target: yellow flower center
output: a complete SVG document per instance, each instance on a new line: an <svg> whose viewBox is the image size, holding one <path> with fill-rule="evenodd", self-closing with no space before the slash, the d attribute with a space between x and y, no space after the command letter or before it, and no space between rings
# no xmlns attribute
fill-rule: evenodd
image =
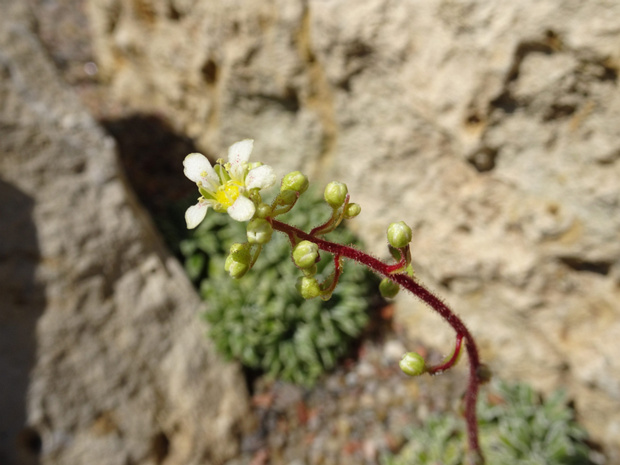
<svg viewBox="0 0 620 465"><path fill-rule="evenodd" d="M229 208L236 201L240 194L240 189L242 186L241 184L234 181L227 181L224 185L220 185L215 195L215 199L218 203L222 205L223 209Z"/></svg>

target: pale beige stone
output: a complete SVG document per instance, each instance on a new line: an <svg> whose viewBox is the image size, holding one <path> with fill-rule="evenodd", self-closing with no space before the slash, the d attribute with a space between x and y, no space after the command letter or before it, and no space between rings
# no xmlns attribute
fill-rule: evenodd
<svg viewBox="0 0 620 465"><path fill-rule="evenodd" d="M25 3L2 1L0 5L0 215L0 289L2 296L0 316L0 463L9 464L194 464L221 463L238 452L238 431L247 424L249 410L245 382L237 366L225 363L215 354L197 314L203 306L178 262L166 251L152 224L125 184L115 157L115 146L58 76L32 29L27 12L19 14L14 6Z"/></svg>
<svg viewBox="0 0 620 465"><path fill-rule="evenodd" d="M227 145L246 136L256 139L255 154L280 170L304 169L315 181L343 180L363 210L355 225L374 253L385 256L385 228L390 221L405 220L414 228L413 255L421 278L446 297L478 337L484 357L500 377L528 381L544 391L566 386L593 438L605 444L611 463L619 460L620 389L619 339L620 166L618 69L620 65L619 3L602 0L492 2L476 0L412 1L350 0L185 2L178 17L171 17L163 0L153 0L148 14L135 9L136 2L90 0L98 57L117 99L141 110L163 112L211 155L223 153ZM450 331L413 299L401 298L399 316L411 337L446 346L452 338Z"/></svg>

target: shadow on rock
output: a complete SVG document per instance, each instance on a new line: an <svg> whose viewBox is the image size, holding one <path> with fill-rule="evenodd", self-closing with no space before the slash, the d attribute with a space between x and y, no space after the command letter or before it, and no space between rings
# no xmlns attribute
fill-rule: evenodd
<svg viewBox="0 0 620 465"><path fill-rule="evenodd" d="M32 465L40 463L39 456L42 445L41 437L37 431L28 425L27 399L30 374L35 365L37 352L36 329L37 321L42 314L45 306L45 297L43 288L36 281L36 269L40 256L36 229L32 216L34 202L31 198L10 184L0 180L0 294L2 300L0 310L0 463L11 465Z"/></svg>
<svg viewBox="0 0 620 465"><path fill-rule="evenodd" d="M134 114L117 119L105 119L99 122L117 142L119 157L129 183L142 203L150 213L156 225L163 235L169 247L176 253L179 241L183 238L185 233L184 211L195 199L195 188L183 174L183 160L189 154L198 150L190 138L177 132L162 118L156 115L144 114Z"/></svg>

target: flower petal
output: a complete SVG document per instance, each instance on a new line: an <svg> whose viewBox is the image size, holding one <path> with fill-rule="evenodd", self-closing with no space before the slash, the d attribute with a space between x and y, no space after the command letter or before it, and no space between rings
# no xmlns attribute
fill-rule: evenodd
<svg viewBox="0 0 620 465"><path fill-rule="evenodd" d="M236 167L248 162L253 148L253 139L245 139L230 146L228 153L228 161L230 162L232 167Z"/></svg>
<svg viewBox="0 0 620 465"><path fill-rule="evenodd" d="M219 178L212 167L208 159L203 155L199 153L191 153L185 157L183 163L185 176L196 183L201 182L205 183L206 182L213 181L218 182Z"/></svg>
<svg viewBox="0 0 620 465"><path fill-rule="evenodd" d="M206 215L209 205L206 201L200 200L197 204L190 207L186 210L185 217L186 223L188 229L193 229L199 225L202 222Z"/></svg>
<svg viewBox="0 0 620 465"><path fill-rule="evenodd" d="M255 210L255 205L251 200L241 194L236 200L232 206L227 209L228 214L235 220L241 222L248 221L254 216Z"/></svg>
<svg viewBox="0 0 620 465"><path fill-rule="evenodd" d="M268 165L263 165L258 167L251 170L247 175L245 184L248 189L258 188L263 189L270 187L275 184L277 178L273 168Z"/></svg>

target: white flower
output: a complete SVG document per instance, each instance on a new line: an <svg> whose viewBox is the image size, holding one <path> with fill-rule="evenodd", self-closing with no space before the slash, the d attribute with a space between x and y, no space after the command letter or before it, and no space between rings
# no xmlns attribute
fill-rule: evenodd
<svg viewBox="0 0 620 465"><path fill-rule="evenodd" d="M201 195L197 204L188 208L185 215L186 222L189 229L195 228L205 217L209 207L220 212L226 212L234 219L238 221L248 221L253 217L256 209L255 202L249 197L252 190L256 191L269 187L275 183L276 177L271 166L261 164L251 169L248 162L253 146L253 140L247 139L234 144L229 148L228 157L228 163L223 164L221 159L213 168L205 155L197 153L188 154L183 163L185 176L197 184Z"/></svg>

